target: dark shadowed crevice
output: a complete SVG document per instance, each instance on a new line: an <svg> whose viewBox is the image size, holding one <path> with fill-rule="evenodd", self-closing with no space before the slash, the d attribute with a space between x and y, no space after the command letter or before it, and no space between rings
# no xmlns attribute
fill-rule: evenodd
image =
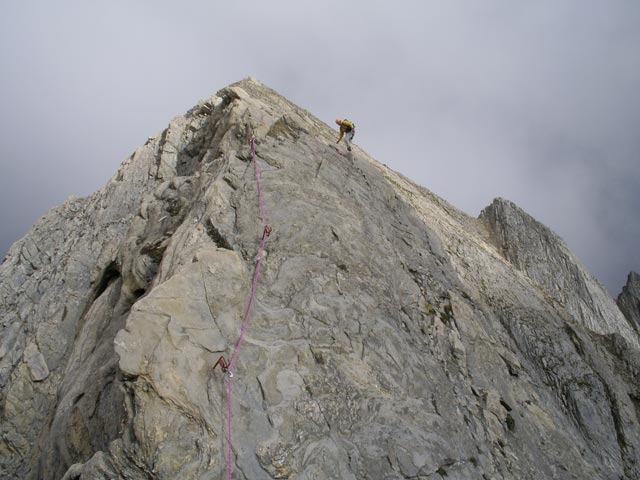
<svg viewBox="0 0 640 480"><path fill-rule="evenodd" d="M146 292L147 291L143 288L139 288L133 292L134 302L132 303L135 303L135 301L143 296Z"/></svg>
<svg viewBox="0 0 640 480"><path fill-rule="evenodd" d="M633 404L637 420L640 420L640 392L636 393L632 393L628 396Z"/></svg>
<svg viewBox="0 0 640 480"><path fill-rule="evenodd" d="M94 300L100 297L108 287L113 281L120 277L120 270L115 262L111 262L105 269L102 274L95 288L95 292L93 296Z"/></svg>
<svg viewBox="0 0 640 480"><path fill-rule="evenodd" d="M229 243L222 235L218 229L213 224L210 219L207 219L206 226L206 231L208 235L218 247L229 250L233 250L233 247Z"/></svg>
<svg viewBox="0 0 640 480"><path fill-rule="evenodd" d="M115 282L121 279L121 274L120 269L116 262L112 260L105 268L97 281L89 300L86 304L85 308L81 315L76 328L76 339L78 334L84 327L88 313L96 302L109 288ZM120 285L116 290L120 291Z"/></svg>

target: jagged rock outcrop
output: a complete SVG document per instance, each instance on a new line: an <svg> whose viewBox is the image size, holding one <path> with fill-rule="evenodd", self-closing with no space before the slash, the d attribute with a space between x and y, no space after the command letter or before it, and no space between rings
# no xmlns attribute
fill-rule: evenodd
<svg viewBox="0 0 640 480"><path fill-rule="evenodd" d="M635 328L636 332L640 333L640 275L635 272L630 272L628 276L627 282L617 300L617 304L632 326Z"/></svg>
<svg viewBox="0 0 640 480"><path fill-rule="evenodd" d="M56 479L224 479L226 467L226 377L210 368L221 354L229 355L237 339L248 295L262 229L246 137L256 135L267 215L272 228L249 328L234 374L233 422L235 478L446 479L512 479L549 478L632 479L640 477L640 401L638 336L612 301L557 237L508 202L498 200L475 220L354 148L352 156L335 146L335 133L329 127L251 78L224 89L171 122L167 130L135 151L105 188L86 199L73 199L48 214L13 248L0 270L0 383L1 399L0 474L3 478Z"/></svg>
<svg viewBox="0 0 640 480"><path fill-rule="evenodd" d="M538 222L510 201L498 198L480 213L480 218L486 221L490 228L493 241L508 261L522 272L549 297L565 308L575 321L584 325L590 330L602 334L617 333L638 347L637 337L609 294L581 263L562 240L545 226Z"/></svg>

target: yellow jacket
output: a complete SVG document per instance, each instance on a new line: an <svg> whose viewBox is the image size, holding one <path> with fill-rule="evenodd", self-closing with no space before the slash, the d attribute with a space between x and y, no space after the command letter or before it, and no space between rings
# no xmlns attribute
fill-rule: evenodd
<svg viewBox="0 0 640 480"><path fill-rule="evenodd" d="M355 124L345 119L340 124L339 137L336 143L339 143L342 138L343 138L344 134L349 132L353 130L355 128Z"/></svg>

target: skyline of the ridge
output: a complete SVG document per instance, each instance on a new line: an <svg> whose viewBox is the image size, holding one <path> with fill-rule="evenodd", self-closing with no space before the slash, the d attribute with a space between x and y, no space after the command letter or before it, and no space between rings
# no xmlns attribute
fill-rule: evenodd
<svg viewBox="0 0 640 480"><path fill-rule="evenodd" d="M114 2L98 6L75 0L54 3L32 0L7 5L0 20L1 100L0 257L49 209L62 203L69 195L87 196L105 184L132 150L166 127L169 120L225 86L251 75L332 126L334 117L348 117L357 123L356 143L373 156L474 217L497 196L511 200L562 237L593 274L617 297L630 270L640 271L640 220L640 135L640 55L640 3L567 0L562 5L546 0L529 5L493 0L478 4L460 0L441 3L408 0L400 6L378 1L328 2L309 4L287 0L274 5L256 1L221 3L190 0L178 4L166 1Z"/></svg>

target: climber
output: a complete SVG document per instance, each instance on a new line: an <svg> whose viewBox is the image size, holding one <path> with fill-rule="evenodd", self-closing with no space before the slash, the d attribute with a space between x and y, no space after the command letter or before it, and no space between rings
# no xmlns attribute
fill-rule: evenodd
<svg viewBox="0 0 640 480"><path fill-rule="evenodd" d="M355 124L346 119L342 120L338 118L334 121L340 126L339 137L336 143L339 143L344 136L345 143L347 146L347 150L351 152L351 143L355 134Z"/></svg>

